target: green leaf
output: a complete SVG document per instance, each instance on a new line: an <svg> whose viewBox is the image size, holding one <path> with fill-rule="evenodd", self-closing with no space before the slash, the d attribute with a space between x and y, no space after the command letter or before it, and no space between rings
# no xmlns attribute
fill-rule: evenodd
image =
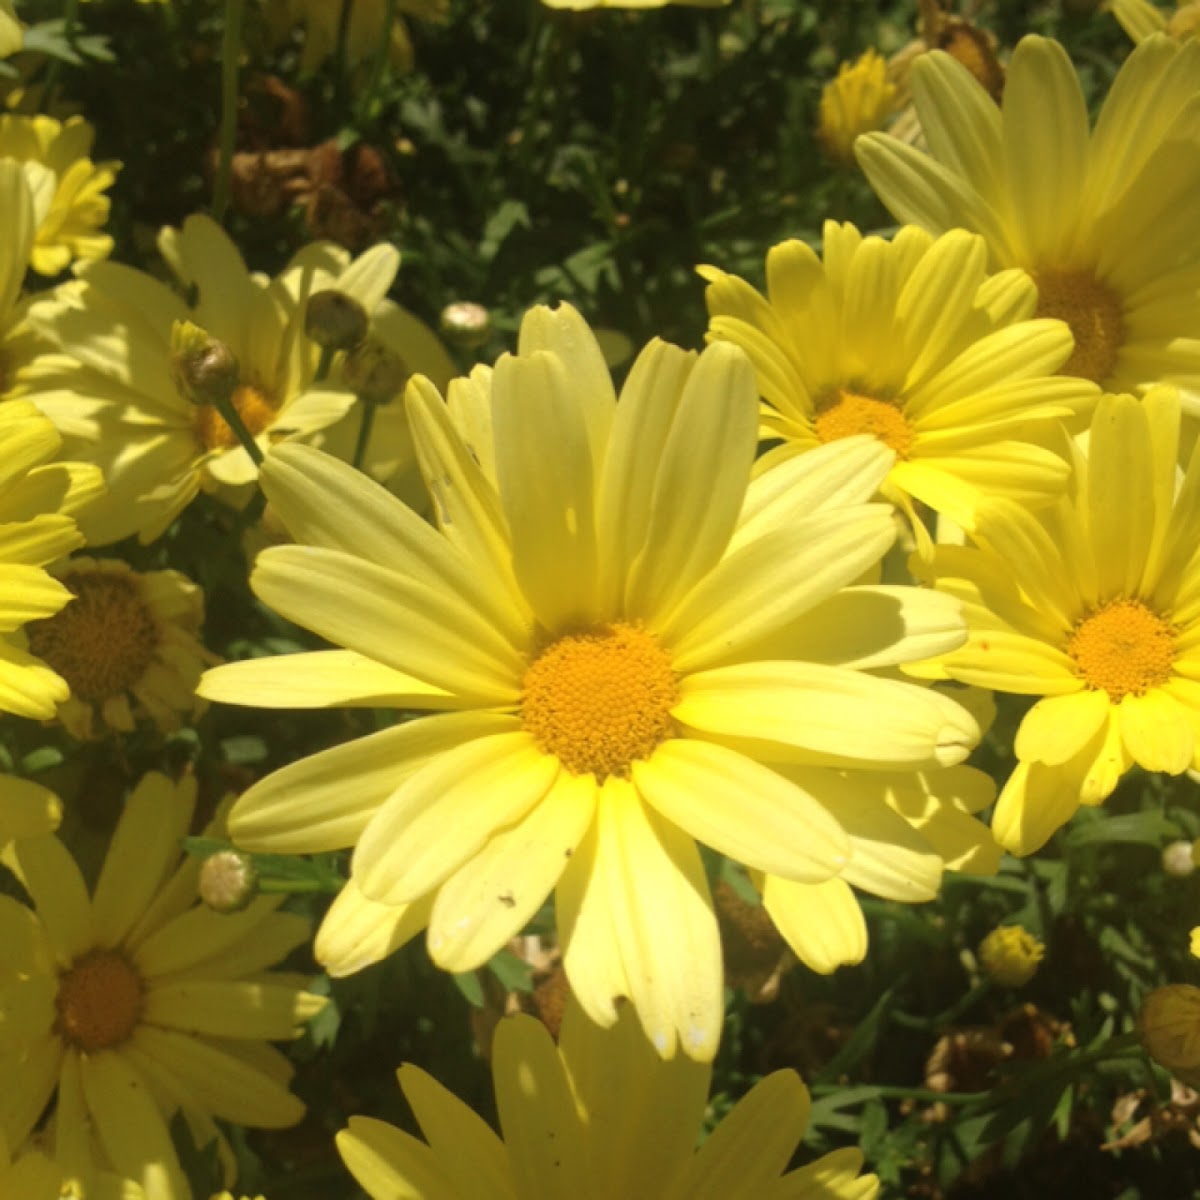
<svg viewBox="0 0 1200 1200"><path fill-rule="evenodd" d="M477 972L470 971L461 973L455 973L452 977L456 987L470 1005L475 1008L482 1008L484 1004L484 996L482 986Z"/></svg>
<svg viewBox="0 0 1200 1200"><path fill-rule="evenodd" d="M531 967L507 949L503 949L489 960L488 967L506 990L528 993L533 991Z"/></svg>
<svg viewBox="0 0 1200 1200"><path fill-rule="evenodd" d="M1098 810L1088 819L1087 809L1083 811L1083 820L1077 820L1064 837L1067 848L1072 850L1087 846L1107 844L1140 844L1158 847L1166 842L1180 837L1182 832L1178 825L1166 818L1160 810L1149 810L1130 814L1110 815Z"/></svg>

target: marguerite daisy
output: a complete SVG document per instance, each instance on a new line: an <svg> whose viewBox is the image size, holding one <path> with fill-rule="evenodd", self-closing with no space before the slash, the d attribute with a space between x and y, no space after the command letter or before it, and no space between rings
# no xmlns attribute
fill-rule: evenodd
<svg viewBox="0 0 1200 1200"><path fill-rule="evenodd" d="M300 761L255 784L232 809L230 833L243 849L301 853L355 846L351 880L322 929L316 952L332 972L356 971L428 926L428 947L438 965L461 972L485 962L555 893L566 972L592 1019L612 1024L618 996L630 996L660 1053L712 1057L722 1015L719 938L697 840L787 886L846 889L808 910L832 942L839 936L825 908L843 910L849 881L914 900L935 894L944 862L939 838L973 819L933 784L910 815L892 782L959 763L979 737L976 721L946 695L867 673L961 641L956 605L928 589L846 587L875 565L896 536L890 506L868 503L893 462L889 448L863 438L823 448L749 485L758 429L752 367L738 348L717 343L697 357L656 341L636 360L618 405L599 347L577 312L537 308L522 323L520 351L451 390L459 421L427 380L409 385L409 413L439 531L361 475L305 446L281 446L263 467L264 492L298 544L263 551L251 579L256 594L273 608L343 649L232 664L206 674L199 691L210 699L256 705L369 705L436 712Z"/></svg>
<svg viewBox="0 0 1200 1200"><path fill-rule="evenodd" d="M1057 42L1028 35L1014 51L1000 108L964 67L942 52L927 54L913 64L910 82L929 153L879 133L865 134L856 147L860 163L876 191L898 219L941 233L959 226L983 235L993 269L1020 267L1029 272L1038 288L1038 316L1062 318L1071 328L1076 345L1062 372L1098 382L1106 391L1139 393L1159 381L1177 382L1187 410L1200 415L1200 246L1194 234L1200 211L1200 134L1192 118L1200 91L1200 40L1181 45L1161 35L1138 44L1120 69L1092 130L1083 92L1066 52Z"/></svg>

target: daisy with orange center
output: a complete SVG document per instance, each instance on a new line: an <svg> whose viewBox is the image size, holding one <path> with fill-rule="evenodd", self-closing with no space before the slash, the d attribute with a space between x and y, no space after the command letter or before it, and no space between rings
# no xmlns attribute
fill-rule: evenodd
<svg viewBox="0 0 1200 1200"><path fill-rule="evenodd" d="M1002 494L1030 503L1045 503L1062 489L1068 468L1059 450L1059 420L1088 410L1098 391L1086 381L1054 377L1071 353L1071 333L1061 321L1032 320L1037 296L1028 278L1018 270L988 277L986 247L980 238L958 231L936 238L915 227L903 228L892 242L861 235L853 226L825 223L824 262L804 243L790 240L768 252L766 297L742 280L709 266L699 270L708 283L709 341L732 341L750 355L763 401L762 437L781 441L756 463L758 474L822 444L858 434L871 436L894 451L895 462L881 491L908 515L924 551L931 547L917 503L969 527L981 496Z"/></svg>
<svg viewBox="0 0 1200 1200"><path fill-rule="evenodd" d="M855 144L859 160L872 186L896 217L939 234L958 226L983 236L992 270L1023 267L1038 286L1037 316L1062 318L1071 328L1076 348L1060 370L1098 383L1107 391L1139 394L1160 381L1178 385L1186 411L1200 414L1200 251L1193 233L1200 213L1200 136L1191 117L1200 94L1200 39L1181 45L1157 33L1141 42L1123 64L1092 128L1084 94L1068 56L1058 43L1035 35L1024 38L1013 54L1000 107L962 64L940 51L922 57L911 67L912 90L928 153L880 133L867 134Z"/></svg>
<svg viewBox="0 0 1200 1200"><path fill-rule="evenodd" d="M20 1145L55 1098L51 1148L58 1164L90 1194L91 1181L108 1170L141 1185L148 1200L190 1200L191 1194L171 1141L169 1120L180 1111L198 1147L216 1141L227 1181L232 1181L233 1155L214 1118L270 1129L294 1124L304 1108L286 1088L292 1067L267 1041L292 1039L325 1001L299 988L291 975L274 976L266 969L309 936L305 919L277 912L280 898L260 897L235 916L222 916L196 904L197 859L180 860L179 839L188 832L195 803L195 784L150 773L130 795L91 896L76 863L55 837L28 838L14 845L4 857L33 900L33 910L6 895L0 897L0 1079L0 1135Z"/></svg>
<svg viewBox="0 0 1200 1200"><path fill-rule="evenodd" d="M1001 792L992 828L1002 846L1021 855L1038 849L1081 805L1103 802L1131 765L1176 774L1200 766L1200 547L1195 536L1200 514L1200 454L1194 452L1181 485L1175 489L1181 418L1175 390L1152 389L1141 403L1129 396L1105 396L1093 417L1086 456L1076 449L1073 483L1066 497L1037 513L997 500L982 513L975 534L977 547L939 547L929 572L937 588L963 601L971 633L965 646L910 671L968 682L997 690L1042 697L1024 717L1014 742L1018 765Z"/></svg>
<svg viewBox="0 0 1200 1200"><path fill-rule="evenodd" d="M73 597L55 616L30 623L25 630L31 651L67 681L72 694L59 705L57 717L75 737L85 741L99 733L96 725L132 733L139 715L149 716L163 731L175 730L196 706L195 687L204 669L219 660L197 640L203 620L203 597L199 587L175 570L136 573L122 561L75 558L53 572Z"/></svg>
<svg viewBox="0 0 1200 1200"><path fill-rule="evenodd" d="M865 929L850 883L908 901L935 894L944 864L987 845L959 763L979 736L975 720L945 695L868 673L957 644L963 635L954 603L926 589L847 587L875 565L896 536L890 507L869 502L893 460L890 450L867 439L844 439L751 484L758 418L751 366L734 346L713 345L700 358L656 341L635 362L618 404L599 346L576 311L536 309L522 323L519 353L452 386L448 405L426 379L411 383L407 400L422 469L434 499L437 530L359 474L306 447L280 447L263 468L265 494L298 544L262 552L251 585L263 602L342 649L231 664L207 673L199 690L210 700L270 706L372 705L434 712L285 767L243 793L231 814L230 833L243 849L299 854L355 846L351 878L317 935L317 957L336 975L366 967L424 929L434 961L454 972L482 965L554 895L567 975L592 1019L611 1025L618 997L630 997L659 1053L712 1057L722 1021L719 936L697 840L756 871L765 904L796 948L828 969L865 951Z"/></svg>
<svg viewBox="0 0 1200 1200"><path fill-rule="evenodd" d="M101 466L111 494L87 513L83 525L90 545L107 544L135 534L145 543L159 536L202 489L239 506L251 496L258 467L212 403L195 403L180 385L172 350L172 328L188 321L229 350L237 376L232 402L262 454L283 440L320 437L357 409L355 392L341 376L340 360L319 379L320 348L304 334L307 299L315 291L336 288L357 302L370 317L379 311L381 340L397 339L412 368L438 373L450 363L429 330L385 300L400 261L393 247L379 244L353 260L330 243L314 243L298 252L279 275L271 279L249 272L236 245L212 219L193 215L178 229L163 229L158 245L187 297L158 280L126 266L106 262L79 269L80 277L37 299L28 318L57 351L38 360L29 384L39 406L63 432L69 454ZM404 443L389 454L395 470L412 456L406 423L380 420L381 437L390 432Z"/></svg>

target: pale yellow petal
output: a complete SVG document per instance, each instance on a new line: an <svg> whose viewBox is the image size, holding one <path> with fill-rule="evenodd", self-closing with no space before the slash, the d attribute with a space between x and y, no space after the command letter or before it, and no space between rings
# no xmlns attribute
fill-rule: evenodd
<svg viewBox="0 0 1200 1200"><path fill-rule="evenodd" d="M1127 694L1116 708L1123 742L1130 757L1144 769L1178 775L1191 766L1195 754L1196 742L1193 725L1184 708L1174 698L1158 688L1152 688L1142 695Z"/></svg>
<svg viewBox="0 0 1200 1200"><path fill-rule="evenodd" d="M333 978L351 975L387 957L422 931L428 925L434 897L432 893L409 905L385 905L365 899L352 877L345 886L327 912L317 933L313 952L316 959Z"/></svg>
<svg viewBox="0 0 1200 1200"><path fill-rule="evenodd" d="M1015 738L1014 750L1019 760L1054 765L1062 764L1074 756L1093 739L1100 728L1108 719L1111 701L1105 691L1094 689L1083 689L1066 695L1047 697L1037 702L1022 719Z"/></svg>
<svg viewBox="0 0 1200 1200"><path fill-rule="evenodd" d="M791 949L806 966L821 974L830 974L840 966L857 964L865 958L868 942L866 924L859 904L848 884L839 878L813 884L796 882L768 874L763 883L763 905Z"/></svg>
<svg viewBox="0 0 1200 1200"><path fill-rule="evenodd" d="M370 1117L352 1116L348 1128L336 1134L336 1146L347 1168L372 1200L461 1200L462 1194L444 1174L437 1157L423 1142L387 1123Z"/></svg>

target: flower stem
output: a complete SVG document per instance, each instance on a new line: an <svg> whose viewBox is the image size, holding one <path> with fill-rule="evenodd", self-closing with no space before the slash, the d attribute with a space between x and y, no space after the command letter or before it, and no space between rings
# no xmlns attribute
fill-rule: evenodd
<svg viewBox="0 0 1200 1200"><path fill-rule="evenodd" d="M230 201L232 173L232 161L236 137L237 121L239 62L241 51L241 27L245 0L226 0L224 32L222 42L222 103L219 139L219 158L212 203L212 215L218 222L222 221Z"/></svg>
<svg viewBox="0 0 1200 1200"><path fill-rule="evenodd" d="M261 468L264 461L264 454L242 419L230 397L215 396L213 402L220 415L229 426L256 466Z"/></svg>
<svg viewBox="0 0 1200 1200"><path fill-rule="evenodd" d="M361 397L362 413L352 463L354 469L361 469L366 450L371 436L377 405L375 401Z"/></svg>

